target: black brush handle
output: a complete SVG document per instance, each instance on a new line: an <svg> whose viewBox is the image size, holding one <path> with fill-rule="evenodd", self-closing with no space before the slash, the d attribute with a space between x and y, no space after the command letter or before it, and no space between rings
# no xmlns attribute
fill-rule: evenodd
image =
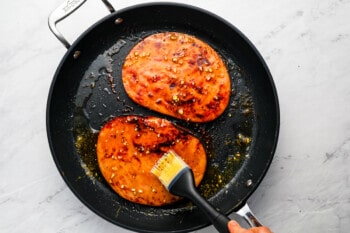
<svg viewBox="0 0 350 233"><path fill-rule="evenodd" d="M176 195L185 197L189 199L204 212L209 219L217 230L221 233L229 233L228 226L228 222L231 220L226 216L219 212L208 202L200 195L195 187L194 183L194 179L192 171L188 168L186 168L175 178L173 182L169 187L170 192Z"/></svg>

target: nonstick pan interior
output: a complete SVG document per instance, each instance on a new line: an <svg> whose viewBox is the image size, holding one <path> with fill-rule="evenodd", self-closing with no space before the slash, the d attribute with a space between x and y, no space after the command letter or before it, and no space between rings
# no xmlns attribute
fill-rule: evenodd
<svg viewBox="0 0 350 233"><path fill-rule="evenodd" d="M279 122L279 113L277 96L271 76L264 62L252 44L235 28L215 15L194 7L169 3L165 4L148 4L131 7L110 15L95 24L78 39L68 51L57 69L50 91L47 109L47 124L48 138L55 163L67 184L80 200L97 214L117 225L140 232L185 232L195 230L210 224L198 209L186 200L164 207L152 207L140 205L124 200L115 193L104 180L99 171L95 155L95 145L99 129L110 119L119 115L131 115L154 116L165 118L189 130L200 139L205 146L208 158L208 169L199 190L209 201L223 212L228 213L240 207L257 187L264 176L272 160L278 136ZM195 36L209 44L220 54L228 67L231 79L231 97L229 106L219 118L209 123L190 123L162 115L137 105L129 99L124 90L121 80L121 70L124 59L133 46L148 35L166 31L177 31Z"/></svg>

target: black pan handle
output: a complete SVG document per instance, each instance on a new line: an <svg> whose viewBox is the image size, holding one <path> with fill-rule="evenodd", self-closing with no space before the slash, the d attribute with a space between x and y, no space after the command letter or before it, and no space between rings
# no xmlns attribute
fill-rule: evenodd
<svg viewBox="0 0 350 233"><path fill-rule="evenodd" d="M263 225L260 222L252 212L249 207L248 204L245 204L243 207L236 212L239 215L252 227L258 227Z"/></svg>
<svg viewBox="0 0 350 233"><path fill-rule="evenodd" d="M49 27L52 32L57 38L67 49L71 46L70 44L57 29L56 24L67 17L75 11L87 1L85 0L66 0L50 14L48 20ZM106 0L102 0L102 1L110 12L112 13L115 11L111 4Z"/></svg>

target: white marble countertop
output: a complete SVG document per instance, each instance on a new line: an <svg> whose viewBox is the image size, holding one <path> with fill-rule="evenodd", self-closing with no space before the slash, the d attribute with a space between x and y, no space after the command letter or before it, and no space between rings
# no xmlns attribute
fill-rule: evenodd
<svg viewBox="0 0 350 233"><path fill-rule="evenodd" d="M349 232L350 226L350 0L288 0L284 1L270 0L261 1L245 0L230 1L220 0L215 1L181 0L181 2L201 7L221 16L237 27L254 43L268 64L278 90L281 114L281 123L279 141L273 162L263 181L248 202L257 216L276 233L318 232L323 233ZM84 206L73 194L64 182L56 168L50 153L46 134L45 115L48 92L53 75L66 50L50 32L47 25L47 18L50 12L60 4L62 0L30 1L13 0L2 2L0 9L0 77L1 81L0 90L0 232L72 233L77 232L130 232L106 221ZM87 27L108 13L103 5L96 1L88 1L81 9L59 25L71 42ZM117 10L143 1L124 1L110 0ZM202 233L215 231L211 227L196 231Z"/></svg>

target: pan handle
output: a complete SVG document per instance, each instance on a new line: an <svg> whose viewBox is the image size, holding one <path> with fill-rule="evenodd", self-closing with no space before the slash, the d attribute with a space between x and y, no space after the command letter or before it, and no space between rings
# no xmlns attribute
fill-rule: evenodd
<svg viewBox="0 0 350 233"><path fill-rule="evenodd" d="M243 206L243 207L236 212L239 215L252 227L258 227L263 225L260 222L252 212L249 207L247 203Z"/></svg>
<svg viewBox="0 0 350 233"><path fill-rule="evenodd" d="M49 15L48 22L49 27L52 32L57 38L68 50L71 45L70 44L57 29L56 24L67 17L75 11L87 1L85 0L66 0ZM115 11L113 7L108 1L109 0L102 0L102 1L110 12L112 13Z"/></svg>

